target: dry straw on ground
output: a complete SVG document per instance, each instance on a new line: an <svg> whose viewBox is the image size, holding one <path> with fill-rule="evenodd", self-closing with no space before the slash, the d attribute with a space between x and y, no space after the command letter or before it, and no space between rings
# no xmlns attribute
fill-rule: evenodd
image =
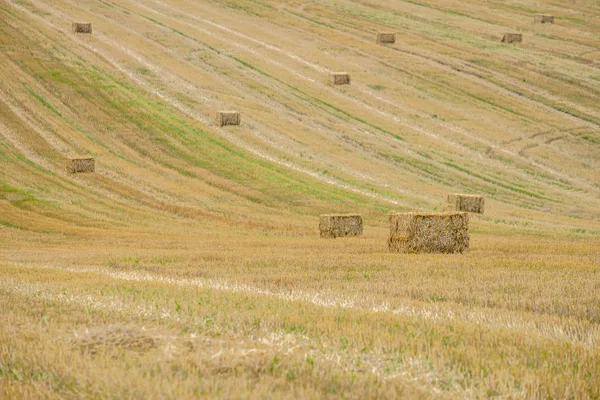
<svg viewBox="0 0 600 400"><path fill-rule="evenodd" d="M109 351L115 348L120 348L140 352L146 351L157 346L159 340L143 330L135 329L125 326L115 325L86 332L82 335L78 335L72 341L74 345L82 350L91 354L95 354L99 352Z"/></svg>
<svg viewBox="0 0 600 400"><path fill-rule="evenodd" d="M542 23L540 24L549 23L554 24L554 16L552 15L539 14L534 16L534 22L537 23Z"/></svg>
<svg viewBox="0 0 600 400"><path fill-rule="evenodd" d="M240 113L235 111L221 111L217 113L217 125L221 127L228 125L240 125L241 121Z"/></svg>
<svg viewBox="0 0 600 400"><path fill-rule="evenodd" d="M335 72L331 74L332 85L343 85L350 84L350 76L348 73L344 72Z"/></svg>
<svg viewBox="0 0 600 400"><path fill-rule="evenodd" d="M448 194L447 201L449 210L454 211L459 211L483 214L485 202L483 197L479 195L459 194Z"/></svg>
<svg viewBox="0 0 600 400"><path fill-rule="evenodd" d="M320 216L320 220L319 224L320 234L321 238L332 238L348 236L361 236L363 232L363 223L362 216L358 214L325 214Z"/></svg>
<svg viewBox="0 0 600 400"><path fill-rule="evenodd" d="M77 173L94 172L95 168L95 158L74 158L67 160L66 166L67 172L72 174Z"/></svg>
<svg viewBox="0 0 600 400"><path fill-rule="evenodd" d="M377 35L377 43L380 44L391 44L395 43L396 39L396 37L395 33L385 32L378 32Z"/></svg>
<svg viewBox="0 0 600 400"><path fill-rule="evenodd" d="M419 253L461 253L469 249L469 218L468 213L462 212L432 213L393 213L389 214L390 230L390 235L388 242L390 252Z"/></svg>
<svg viewBox="0 0 600 400"><path fill-rule="evenodd" d="M91 23L72 23L72 31L75 33L82 33L91 34L92 32L92 27Z"/></svg>
<svg viewBox="0 0 600 400"><path fill-rule="evenodd" d="M504 43L522 43L522 34L518 33L505 33L502 39L503 44Z"/></svg>

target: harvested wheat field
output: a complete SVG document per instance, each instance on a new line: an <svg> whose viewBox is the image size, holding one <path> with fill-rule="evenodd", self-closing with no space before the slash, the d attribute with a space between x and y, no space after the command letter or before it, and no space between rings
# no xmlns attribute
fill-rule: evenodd
<svg viewBox="0 0 600 400"><path fill-rule="evenodd" d="M242 0L215 1L161 0L0 0L0 357L0 399L110 398L157 399L225 398L600 399L600 5L596 0L495 2L466 1ZM390 212L426 215L443 213L448 193L472 193L485 199L485 214L469 214L468 235L457 241L463 253L389 252ZM360 214L362 236L320 239L319 214ZM93 173L75 173L64 164L78 154L97 161ZM522 34L524 42L509 46L499 40L507 32ZM345 71L352 85L332 85L334 71ZM394 32L396 41L381 46L375 39L378 32ZM74 34L73 21L88 23L94 34ZM556 23L535 23L536 15L554 15ZM222 121L217 110L236 110Z"/></svg>

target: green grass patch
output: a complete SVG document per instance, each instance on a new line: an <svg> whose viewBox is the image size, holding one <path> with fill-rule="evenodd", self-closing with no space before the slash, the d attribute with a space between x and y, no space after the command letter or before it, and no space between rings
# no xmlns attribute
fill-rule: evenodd
<svg viewBox="0 0 600 400"><path fill-rule="evenodd" d="M45 73L45 76L49 78L58 83L70 86L76 86L77 84L66 76L65 77L64 71L58 71L54 70L56 71L49 71Z"/></svg>
<svg viewBox="0 0 600 400"><path fill-rule="evenodd" d="M600 139L599 137L595 137L590 135L582 135L584 136L579 136L583 139L591 143L596 144L600 144Z"/></svg>
<svg viewBox="0 0 600 400"><path fill-rule="evenodd" d="M0 227L4 227L16 229L21 229L21 227L10 222L4 220L0 220Z"/></svg>
<svg viewBox="0 0 600 400"><path fill-rule="evenodd" d="M43 105L48 109L58 116L62 118L63 118L62 114L57 110L48 102L41 96L32 90L30 88L26 87L27 91Z"/></svg>
<svg viewBox="0 0 600 400"><path fill-rule="evenodd" d="M586 25L587 23L587 22L579 18L572 17L566 16L562 15L564 16L560 16L560 19L575 23L575 24Z"/></svg>
<svg viewBox="0 0 600 400"><path fill-rule="evenodd" d="M16 187L12 186L5 182L0 181L0 199L4 200L8 200L12 197L13 198L19 198L24 199L33 198L31 194L31 190L23 190Z"/></svg>
<svg viewBox="0 0 600 400"><path fill-rule="evenodd" d="M265 194L265 198L261 198L245 193L244 197L253 202L266 203L268 196L284 203L290 201L289 191L299 193L299 197L308 196L340 203L351 201L364 203L364 196L356 195L328 185L303 179L291 178L287 169L258 158L252 157L224 140L186 122L182 118L172 115L169 107L162 103L149 100L127 85L114 80L121 89L131 92L139 106L133 109L118 103L119 96L112 96L116 111L124 116L127 121L132 122L150 135L155 146L164 149L164 153L192 165L207 169L218 175L245 186L251 187ZM147 156L160 163L185 175L195 175L164 160L157 160L149 152ZM166 132L182 144L188 151L176 146L172 140L162 135ZM269 76L250 64L236 59L239 63L260 73ZM273 191L274 187L282 189L278 191ZM140 148L136 150L143 153L144 149ZM342 178L336 177L341 182L345 182ZM222 189L230 191L231 187Z"/></svg>
<svg viewBox="0 0 600 400"><path fill-rule="evenodd" d="M367 85L372 89L377 91L381 91L385 89L385 86L380 85L376 84L369 84L371 85Z"/></svg>

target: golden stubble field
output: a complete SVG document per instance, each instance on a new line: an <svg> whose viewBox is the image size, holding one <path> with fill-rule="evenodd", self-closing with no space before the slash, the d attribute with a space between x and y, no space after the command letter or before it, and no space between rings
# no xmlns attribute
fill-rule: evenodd
<svg viewBox="0 0 600 400"><path fill-rule="evenodd" d="M232 235L228 240L186 236L101 238L86 247L83 241L58 239L53 243L32 243L3 250L0 295L3 324L0 328L1 389L5 396L24 397L181 398L198 397L395 397L401 395L422 398L508 397L513 398L594 398L599 391L600 349L600 260L598 239L548 238L523 235L473 235L471 251L464 255L398 255L385 252L383 229L369 229L365 238L326 240L304 236L283 238L251 238Z"/></svg>
<svg viewBox="0 0 600 400"><path fill-rule="evenodd" d="M0 0L0 398L457 398L600 398L600 69L600 8L597 2L361 1L208 1ZM471 249L463 255L389 254L386 247L388 211L442 211L448 192L481 193L486 199L486 214L471 217ZM318 214L360 212L366 221L364 237L329 240L318 238ZM68 157L95 156L96 173L68 175L64 166ZM215 127L215 112L232 109L242 112L241 127ZM338 88L327 84L331 71L349 71L352 85ZM396 45L375 46L376 31L396 31ZM92 22L93 35L73 35L72 21ZM523 45L500 44L504 32L523 32ZM555 14L556 25L533 25L535 13Z"/></svg>

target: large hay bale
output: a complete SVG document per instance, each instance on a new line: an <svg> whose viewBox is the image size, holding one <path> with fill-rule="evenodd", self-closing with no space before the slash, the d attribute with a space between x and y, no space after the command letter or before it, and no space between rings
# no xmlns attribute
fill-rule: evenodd
<svg viewBox="0 0 600 400"><path fill-rule="evenodd" d="M522 34L518 33L505 33L502 39L503 44L504 43L522 43Z"/></svg>
<svg viewBox="0 0 600 400"><path fill-rule="evenodd" d="M534 22L537 23L543 24L545 23L549 23L554 24L554 16L550 15L540 14L534 16Z"/></svg>
<svg viewBox="0 0 600 400"><path fill-rule="evenodd" d="M95 158L74 158L67 160L66 166L67 172L72 174L77 173L81 173L94 172L95 168Z"/></svg>
<svg viewBox="0 0 600 400"><path fill-rule="evenodd" d="M388 241L389 252L415 253L461 253L469 249L469 215L465 212L427 213L393 213L389 214L390 234Z"/></svg>
<svg viewBox="0 0 600 400"><path fill-rule="evenodd" d="M323 238L332 238L350 236L361 236L363 232L363 223L362 216L358 214L325 214L320 216L320 220L319 224L320 236Z"/></svg>
<svg viewBox="0 0 600 400"><path fill-rule="evenodd" d="M220 127L228 125L240 125L241 121L240 113L235 111L221 111L217 113L217 125Z"/></svg>
<svg viewBox="0 0 600 400"><path fill-rule="evenodd" d="M377 38L376 40L377 44L391 44L395 43L396 39L396 35L395 33L385 32L378 32L377 34Z"/></svg>
<svg viewBox="0 0 600 400"><path fill-rule="evenodd" d="M455 211L459 211L475 213L484 214L484 204L485 202L483 197L479 195L459 194L449 194L447 198L448 205L450 210Z"/></svg>
<svg viewBox="0 0 600 400"><path fill-rule="evenodd" d="M350 76L348 73L344 72L334 72L331 74L332 84L335 85L349 85L350 83Z"/></svg>
<svg viewBox="0 0 600 400"><path fill-rule="evenodd" d="M72 23L72 30L74 33L78 33L91 34L92 32L92 27L91 23L74 23L76 22Z"/></svg>

